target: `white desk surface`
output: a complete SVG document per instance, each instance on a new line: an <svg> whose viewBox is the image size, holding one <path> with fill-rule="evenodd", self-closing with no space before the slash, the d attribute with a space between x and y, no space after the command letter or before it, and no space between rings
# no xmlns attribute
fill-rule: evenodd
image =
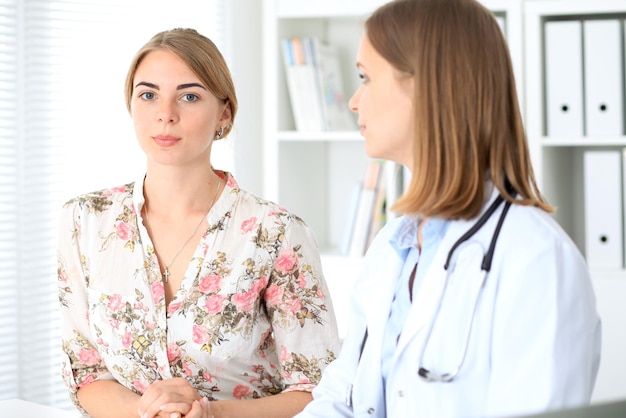
<svg viewBox="0 0 626 418"><path fill-rule="evenodd" d="M31 402L18 399L11 399L9 400L0 400L0 415L4 418L37 418L41 417L50 418L79 418L81 414L77 411L67 411Z"/></svg>

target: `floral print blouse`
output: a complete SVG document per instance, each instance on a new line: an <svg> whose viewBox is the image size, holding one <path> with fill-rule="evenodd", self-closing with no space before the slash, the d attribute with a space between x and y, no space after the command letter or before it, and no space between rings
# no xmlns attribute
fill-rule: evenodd
<svg viewBox="0 0 626 418"><path fill-rule="evenodd" d="M240 189L230 173L216 172L227 181L223 192L207 216L209 226L201 239L180 286L170 303L166 306L162 277L152 244L139 215L143 204L143 181L76 197L64 205L60 221L58 256L58 281L62 320L63 376L75 405L81 410L76 394L78 388L98 379L113 379L140 395L155 380L184 376L202 395L214 400L256 398L289 391L311 391L320 379L322 371L335 357L339 342L334 312L322 271L316 240L302 220L279 206Z"/></svg>

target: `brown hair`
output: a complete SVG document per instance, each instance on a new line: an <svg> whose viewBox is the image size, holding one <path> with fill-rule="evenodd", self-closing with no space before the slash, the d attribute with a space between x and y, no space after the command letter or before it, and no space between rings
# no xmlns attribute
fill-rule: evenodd
<svg viewBox="0 0 626 418"><path fill-rule="evenodd" d="M479 214L485 199L485 180L489 173L496 187L506 199L522 205L533 205L549 212L553 209L540 194L534 176L518 102L510 55L502 32L492 13L474 0L395 0L380 7L365 23L366 36L378 53L399 71L414 77L415 131L411 182L403 196L395 204L393 209L398 212L450 218L470 219ZM517 201L505 186L507 180L519 196Z"/></svg>
<svg viewBox="0 0 626 418"><path fill-rule="evenodd" d="M132 61L127 74L125 85L125 96L126 106L129 112L131 111L131 102L133 90L133 82L136 71L142 60L152 51L163 50L169 51L180 57L200 79L213 95L230 106L231 114L231 123L224 127L222 138L228 135L232 128L236 115L238 104L233 81L227 65L221 53L213 42L193 29L178 28L158 33L138 51Z"/></svg>

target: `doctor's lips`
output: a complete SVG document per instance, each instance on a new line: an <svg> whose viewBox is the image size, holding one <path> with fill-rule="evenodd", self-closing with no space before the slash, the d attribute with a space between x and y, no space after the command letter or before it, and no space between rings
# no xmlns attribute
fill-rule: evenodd
<svg viewBox="0 0 626 418"><path fill-rule="evenodd" d="M175 145L181 138L179 137L168 135L157 135L152 137L155 143L160 146L165 147L167 147Z"/></svg>

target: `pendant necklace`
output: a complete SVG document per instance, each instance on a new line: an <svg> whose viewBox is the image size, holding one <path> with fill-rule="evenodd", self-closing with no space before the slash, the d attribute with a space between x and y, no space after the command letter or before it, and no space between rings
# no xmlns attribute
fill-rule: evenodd
<svg viewBox="0 0 626 418"><path fill-rule="evenodd" d="M190 236L184 243L168 264L165 265L164 270L162 274L164 283L168 283L169 278L170 274L169 268L191 240L196 234L199 228L203 221L207 216L215 202L221 185L221 178L218 177L218 181L215 193L212 201L206 214L202 217ZM146 207L145 214L146 222L149 226L148 212ZM155 245L155 252L158 258L158 253Z"/></svg>

